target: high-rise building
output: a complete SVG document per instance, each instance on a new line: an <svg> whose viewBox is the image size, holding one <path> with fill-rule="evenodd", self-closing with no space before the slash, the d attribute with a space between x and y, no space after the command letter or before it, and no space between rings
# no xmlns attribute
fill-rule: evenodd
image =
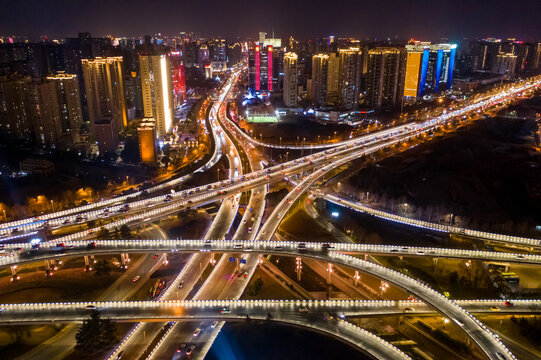
<svg viewBox="0 0 541 360"><path fill-rule="evenodd" d="M34 79L33 84L33 93L35 97L36 113L33 119L33 128L35 138L40 147L45 148L55 148L60 141L62 134L62 130L60 110L60 103L57 90L56 83L50 80Z"/></svg>
<svg viewBox="0 0 541 360"><path fill-rule="evenodd" d="M32 138L33 133L32 129L33 119L35 115L35 108L34 99L32 95L32 84L31 77L12 74L13 75L0 77L0 133L4 142L16 140L28 140Z"/></svg>
<svg viewBox="0 0 541 360"><path fill-rule="evenodd" d="M47 80L51 81L55 84L60 115L60 122L63 135L70 134L72 137L72 141L76 143L79 139L79 135L83 120L80 103L79 82L76 75L72 74L66 74L61 72L56 75L47 76Z"/></svg>
<svg viewBox="0 0 541 360"><path fill-rule="evenodd" d="M334 52L329 54L328 62L327 79L327 96L326 100L327 104L336 104L338 103L340 88L340 57Z"/></svg>
<svg viewBox="0 0 541 360"><path fill-rule="evenodd" d="M137 128L138 130L138 137L140 158L142 163L151 164L156 163L156 143L155 124L155 120L151 118L143 118L139 123Z"/></svg>
<svg viewBox="0 0 541 360"><path fill-rule="evenodd" d="M378 108L385 107L392 107L397 105L401 102L403 94L402 84L403 80L402 74L404 73L400 67L405 63L402 59L403 50L396 48L377 48L369 50L366 79L366 98L369 106Z"/></svg>
<svg viewBox="0 0 541 360"><path fill-rule="evenodd" d="M186 98L185 68L182 58L181 54L179 51L170 53L169 58L171 63L172 81L172 86L174 98L174 108L178 107Z"/></svg>
<svg viewBox="0 0 541 360"><path fill-rule="evenodd" d="M506 75L506 77L510 78L514 76L516 67L517 60L517 56L512 53L501 53L496 56L494 63L493 61L491 72L496 73L502 75Z"/></svg>
<svg viewBox="0 0 541 360"><path fill-rule="evenodd" d="M407 56L404 92L403 96L414 97L421 97L427 94L437 93L451 88L454 67L456 48L456 44L433 44L420 42L415 44L406 45Z"/></svg>
<svg viewBox="0 0 541 360"><path fill-rule="evenodd" d="M95 130L95 138L99 149L100 155L107 153L114 153L118 145L119 141L119 129L116 127L118 122L115 120L114 115L108 114L96 120L94 124Z"/></svg>
<svg viewBox="0 0 541 360"><path fill-rule="evenodd" d="M171 66L170 59L165 55L151 55L147 56L140 56L139 63L140 61L143 100L144 118L154 118L156 121L156 137L162 137L171 132L173 124L173 96Z"/></svg>
<svg viewBox="0 0 541 360"><path fill-rule="evenodd" d="M199 48L198 53L198 64L200 68L204 68L205 66L210 64L210 55L208 47L206 44L202 44Z"/></svg>
<svg viewBox="0 0 541 360"><path fill-rule="evenodd" d="M312 57L312 68L311 89L310 98L312 103L317 106L321 106L326 104L327 94L327 78L329 55L325 54L317 54Z"/></svg>
<svg viewBox="0 0 541 360"><path fill-rule="evenodd" d="M87 104L92 136L96 136L95 125L96 121L108 115L113 116L111 121L115 122L114 127L119 132L127 123L127 118L124 89L123 84L122 57L98 57L94 59L81 59L82 67L87 99Z"/></svg>
<svg viewBox="0 0 541 360"><path fill-rule="evenodd" d="M249 50L249 87L251 92L272 92L274 88L273 77L273 64L274 60L273 47L270 45L263 47L257 44L256 44L253 50Z"/></svg>
<svg viewBox="0 0 541 360"><path fill-rule="evenodd" d="M259 32L259 45L264 46L271 46L274 48L281 48L281 39L279 38L268 38L266 37L267 33L263 32Z"/></svg>
<svg viewBox="0 0 541 360"><path fill-rule="evenodd" d="M352 47L347 49L339 49L340 73L340 105L346 109L354 109L358 107L360 92L361 70L362 57L360 49Z"/></svg>
<svg viewBox="0 0 541 360"><path fill-rule="evenodd" d="M297 107L297 91L298 87L297 78L297 67L298 57L296 53L289 52L284 55L284 77L283 96L283 100L286 107Z"/></svg>

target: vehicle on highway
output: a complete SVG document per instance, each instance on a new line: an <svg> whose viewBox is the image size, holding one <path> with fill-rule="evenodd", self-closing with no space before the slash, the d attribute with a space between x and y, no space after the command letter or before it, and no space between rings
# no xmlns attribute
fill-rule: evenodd
<svg viewBox="0 0 541 360"><path fill-rule="evenodd" d="M201 333L201 330L202 332L201 328L198 328L194 331L193 336L196 337Z"/></svg>
<svg viewBox="0 0 541 360"><path fill-rule="evenodd" d="M218 321L214 321L211 325L211 328L215 328L218 324Z"/></svg>
<svg viewBox="0 0 541 360"><path fill-rule="evenodd" d="M87 309L96 309L96 306L94 305L88 305L84 307Z"/></svg>
<svg viewBox="0 0 541 360"><path fill-rule="evenodd" d="M182 350L186 347L186 344L182 344L180 345L179 345L176 351L177 352L179 353L183 351Z"/></svg>
<svg viewBox="0 0 541 360"><path fill-rule="evenodd" d="M309 308L305 306L300 306L298 310L301 313L307 313L309 312Z"/></svg>
<svg viewBox="0 0 541 360"><path fill-rule="evenodd" d="M505 301L505 305L508 306L514 306L514 303L510 301Z"/></svg>
<svg viewBox="0 0 541 360"><path fill-rule="evenodd" d="M416 309L413 308L407 307L402 310L405 312L412 312Z"/></svg>
<svg viewBox="0 0 541 360"><path fill-rule="evenodd" d="M222 307L224 308L221 308L220 312L224 314L227 313L231 313L231 312L230 308L226 307Z"/></svg>
<svg viewBox="0 0 541 360"><path fill-rule="evenodd" d="M495 306L491 306L490 309L492 311L500 311L500 308Z"/></svg>
<svg viewBox="0 0 541 360"><path fill-rule="evenodd" d="M190 356L193 352L195 350L195 346L193 345L192 345L187 349L186 354L188 356Z"/></svg>
<svg viewBox="0 0 541 360"><path fill-rule="evenodd" d="M183 282L180 282L178 285L179 290L181 288L183 288L183 284L184 286Z"/></svg>
<svg viewBox="0 0 541 360"><path fill-rule="evenodd" d="M140 275L135 276L132 280L132 282L136 282L140 279Z"/></svg>

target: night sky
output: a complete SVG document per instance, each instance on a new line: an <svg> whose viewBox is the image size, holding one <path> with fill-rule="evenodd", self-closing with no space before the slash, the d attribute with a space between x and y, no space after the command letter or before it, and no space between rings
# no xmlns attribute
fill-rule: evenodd
<svg viewBox="0 0 541 360"><path fill-rule="evenodd" d="M291 34L300 39L328 35L378 38L396 37L405 38L413 37L423 40L439 40L442 36L452 40L464 37L515 37L524 40L541 39L541 0L375 0L371 1L351 0L268 0L237 1L212 0L0 0L0 35L25 35L36 38L43 34L53 37L76 36L77 32L87 31L96 36L109 34L114 36L151 34L159 32L173 34L183 31L194 31L201 35L255 37L258 31L275 32L277 36L287 36Z"/></svg>

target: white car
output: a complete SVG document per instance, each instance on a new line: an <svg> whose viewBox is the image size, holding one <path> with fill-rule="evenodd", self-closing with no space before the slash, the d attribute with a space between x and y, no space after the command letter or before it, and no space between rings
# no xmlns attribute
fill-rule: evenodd
<svg viewBox="0 0 541 360"><path fill-rule="evenodd" d="M193 336L196 337L201 333L201 328L198 328L194 331Z"/></svg>

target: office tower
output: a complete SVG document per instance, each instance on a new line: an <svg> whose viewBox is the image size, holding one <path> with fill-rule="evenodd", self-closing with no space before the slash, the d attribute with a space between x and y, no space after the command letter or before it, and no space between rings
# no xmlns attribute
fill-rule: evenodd
<svg viewBox="0 0 541 360"><path fill-rule="evenodd" d="M148 56L140 56L139 60L141 72L143 102L144 114L144 118L154 118L156 121L156 137L162 137L171 132L173 124L173 97L171 67L170 59L165 55L150 55Z"/></svg>
<svg viewBox="0 0 541 360"><path fill-rule="evenodd" d="M496 73L502 75L506 75L507 78L513 77L515 74L515 70L517 66L517 56L512 53L501 53L496 56L494 63L493 61L491 72Z"/></svg>
<svg viewBox="0 0 541 360"><path fill-rule="evenodd" d="M254 50L249 50L249 87L251 92L272 92L274 87L273 78L273 64L274 60L273 47L270 45L262 47L256 43Z"/></svg>
<svg viewBox="0 0 541 360"><path fill-rule="evenodd" d="M541 66L541 43L535 43L533 44L532 45L532 50L530 53L530 59L528 62L530 70L531 69L539 69Z"/></svg>
<svg viewBox="0 0 541 360"><path fill-rule="evenodd" d="M96 121L110 114L114 123L114 128L119 132L127 123L127 118L125 102L125 97L123 84L122 57L108 57L102 58L98 57L94 59L81 59L82 67L87 99L87 104L92 136L96 136L95 125Z"/></svg>
<svg viewBox="0 0 541 360"><path fill-rule="evenodd" d="M204 68L206 65L210 65L210 56L208 47L205 43L199 47L198 54L198 64L200 68Z"/></svg>
<svg viewBox="0 0 541 360"><path fill-rule="evenodd" d="M8 141L27 140L31 139L33 134L32 130L33 118L35 115L35 107L34 100L32 96L32 82L30 76L24 76L13 74L11 76L0 76L0 132L4 143Z"/></svg>
<svg viewBox="0 0 541 360"><path fill-rule="evenodd" d="M174 99L173 103L175 108L181 105L181 104L186 98L185 68L182 58L181 54L179 51L170 53L169 58L171 63L172 79L172 86Z"/></svg>
<svg viewBox="0 0 541 360"><path fill-rule="evenodd" d="M376 48L369 50L368 56L368 62L366 80L367 89L366 94L368 105L376 108L397 106L401 102L403 93L402 86L401 86L403 79L402 77L401 64L404 64L402 57L403 52L399 49L395 48Z"/></svg>
<svg viewBox="0 0 541 360"><path fill-rule="evenodd" d="M283 96L283 100L286 107L297 107L297 67L298 57L296 53L289 52L284 55L284 77Z"/></svg>
<svg viewBox="0 0 541 360"><path fill-rule="evenodd" d="M347 49L339 49L340 73L340 105L348 110L357 108L359 100L360 92L361 68L361 63L362 61L360 49L352 47Z"/></svg>
<svg viewBox="0 0 541 360"><path fill-rule="evenodd" d="M227 65L231 67L231 66L235 65L241 61L242 61L243 57L243 53L242 46L240 43L232 43L234 44L229 44L227 47Z"/></svg>
<svg viewBox="0 0 541 360"><path fill-rule="evenodd" d="M156 144L155 121L153 118L143 118L139 123L137 128L138 132L138 137L140 158L142 163L151 164L156 163Z"/></svg>
<svg viewBox="0 0 541 360"><path fill-rule="evenodd" d="M56 83L49 80L34 79L33 86L33 94L35 97L36 113L33 119L33 129L36 142L40 148L55 148L59 143L62 135L62 131L59 101L58 97Z"/></svg>
<svg viewBox="0 0 541 360"><path fill-rule="evenodd" d="M56 75L49 76L45 79L54 83L55 85L60 117L60 123L63 135L70 134L72 142L77 142L79 139L80 130L83 122L80 101L79 82L76 75L72 74L66 74L61 72Z"/></svg>
<svg viewBox="0 0 541 360"><path fill-rule="evenodd" d="M274 48L281 48L281 39L279 38L268 38L266 37L267 33L263 32L259 32L259 45L263 47L266 46L271 46Z"/></svg>
<svg viewBox="0 0 541 360"><path fill-rule="evenodd" d="M310 98L312 103L317 106L321 106L326 104L327 92L327 76L329 55L325 54L317 54L312 57L312 70L311 89Z"/></svg>
<svg viewBox="0 0 541 360"><path fill-rule="evenodd" d="M452 82L455 58L456 44L433 44L421 43L406 45L406 69L404 91L404 96L413 97L420 97L450 89ZM481 67L485 66L487 60L482 60Z"/></svg>
<svg viewBox="0 0 541 360"><path fill-rule="evenodd" d="M326 100L327 104L337 104L338 102L340 86L340 59L336 53L330 53L328 59L327 82L327 95Z"/></svg>
<svg viewBox="0 0 541 360"><path fill-rule="evenodd" d="M225 39L218 39L212 47L212 61L215 62L225 62L227 61L227 57L226 50L227 48Z"/></svg>
<svg viewBox="0 0 541 360"><path fill-rule="evenodd" d="M99 149L100 155L104 155L106 153L114 153L118 145L119 141L119 130L117 127L118 122L116 120L113 115L109 114L95 120L94 124L94 128L95 138Z"/></svg>

